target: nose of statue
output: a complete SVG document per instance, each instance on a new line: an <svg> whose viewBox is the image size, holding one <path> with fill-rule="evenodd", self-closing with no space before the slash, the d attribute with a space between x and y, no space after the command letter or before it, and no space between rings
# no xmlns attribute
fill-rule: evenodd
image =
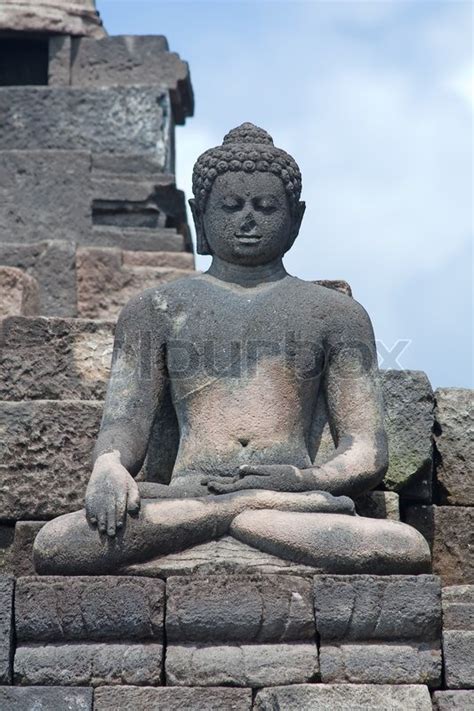
<svg viewBox="0 0 474 711"><path fill-rule="evenodd" d="M245 215L240 227L240 229L243 233L247 233L253 230L256 226L256 222L252 213L252 212L248 211Z"/></svg>

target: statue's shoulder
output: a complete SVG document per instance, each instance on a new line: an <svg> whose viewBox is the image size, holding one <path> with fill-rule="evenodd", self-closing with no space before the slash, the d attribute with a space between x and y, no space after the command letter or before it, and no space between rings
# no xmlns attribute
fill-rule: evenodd
<svg viewBox="0 0 474 711"><path fill-rule="evenodd" d="M357 300L352 297L352 292L348 283L340 280L334 281L325 280L311 281L298 280L300 287L305 291L305 296L320 314L324 314L325 320L330 331L338 333L342 330L352 332L356 335L362 333L371 332L372 327L370 318L366 310Z"/></svg>

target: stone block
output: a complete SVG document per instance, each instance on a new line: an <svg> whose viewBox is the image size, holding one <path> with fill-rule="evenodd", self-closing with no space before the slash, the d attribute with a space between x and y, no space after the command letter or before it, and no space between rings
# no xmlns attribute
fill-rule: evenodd
<svg viewBox="0 0 474 711"><path fill-rule="evenodd" d="M95 0L74 0L67 2L63 0L41 0L40 4L35 0L3 0L0 9L0 29L18 32L73 35L93 37L98 39L105 36L105 31L95 6Z"/></svg>
<svg viewBox="0 0 474 711"><path fill-rule="evenodd" d="M232 688L197 688L171 687L162 688L117 686L115 687L99 687L94 694L94 711L129 711L133 709L151 711L181 711L185 710L206 711L250 711L252 707L252 689Z"/></svg>
<svg viewBox="0 0 474 711"><path fill-rule="evenodd" d="M347 641L352 640L387 640L427 641L440 639L441 630L441 592L440 579L432 575L394 576L353 575L343 576L320 575L314 578L314 592L316 628L322 642L333 640Z"/></svg>
<svg viewBox="0 0 474 711"><path fill-rule="evenodd" d="M81 508L86 487L91 471L91 455L100 424L102 404L97 402L59 401L38 401L24 402L0 402L0 429L3 441L0 463L0 516L3 521L41 519L46 519Z"/></svg>
<svg viewBox="0 0 474 711"><path fill-rule="evenodd" d="M12 683L13 640L14 639L13 620L14 579L10 576L2 575L0 577L0 685Z"/></svg>
<svg viewBox="0 0 474 711"><path fill-rule="evenodd" d="M258 690L253 708L257 711L341 711L346 710L361 711L432 711L429 689L423 685L400 685L342 684L304 684L289 686L277 686L272 688Z"/></svg>
<svg viewBox="0 0 474 711"><path fill-rule="evenodd" d="M39 287L37 281L32 277L21 270L13 267L0 266L0 319L10 316L32 316L39 313Z"/></svg>
<svg viewBox="0 0 474 711"><path fill-rule="evenodd" d="M443 629L443 650L445 679L446 687L450 689L474 689L474 630L447 630Z"/></svg>
<svg viewBox="0 0 474 711"><path fill-rule="evenodd" d="M163 640L164 599L164 582L157 580L119 576L92 577L28 577L18 579L15 594L16 639L20 642L104 641L111 640Z"/></svg>
<svg viewBox="0 0 474 711"><path fill-rule="evenodd" d="M175 230L171 228L159 229L134 228L130 227L119 228L115 226L95 226L92 231L91 236L90 243L98 247L108 247L119 248L125 250L130 250L156 252L164 251L169 252L182 252L185 248L185 238Z"/></svg>
<svg viewBox="0 0 474 711"><path fill-rule="evenodd" d="M93 690L89 688L43 687L0 687L0 709L8 711L92 711L93 705Z"/></svg>
<svg viewBox="0 0 474 711"><path fill-rule="evenodd" d="M434 437L437 453L435 461L437 485L441 503L464 506L474 506L474 419L473 396L472 390L459 388L440 388L435 393L435 420Z"/></svg>
<svg viewBox="0 0 474 711"><path fill-rule="evenodd" d="M474 585L462 585L458 586L452 586L443 588L442 595L443 626L443 630L474 630Z"/></svg>
<svg viewBox="0 0 474 711"><path fill-rule="evenodd" d="M25 400L30 399L59 400L98 400L104 398L109 374L113 345L114 323L105 321L90 321L75 319L43 318L21 318L11 317L0 322L0 400Z"/></svg>
<svg viewBox="0 0 474 711"><path fill-rule="evenodd" d="M33 560L33 546L35 538L39 531L44 526L45 522L41 521L18 521L15 526L14 531L14 538L11 556L13 560L11 564L13 573L15 577L30 576L36 575Z"/></svg>
<svg viewBox="0 0 474 711"><path fill-rule="evenodd" d="M403 684L426 684L432 688L439 688L441 683L442 664L440 642L412 643L400 641L400 642L337 644L321 644L319 657L321 681L325 683Z"/></svg>
<svg viewBox="0 0 474 711"><path fill-rule="evenodd" d="M156 87L134 86L118 87L99 88L4 87L0 93L0 150L79 150L106 153L123 153L125 145L129 153L148 153L160 159L164 171L168 166L167 162L172 126L171 106L168 91ZM70 199L62 203L70 209L72 204ZM80 192L76 182L74 196L78 197ZM70 171L75 171L75 165L71 164Z"/></svg>
<svg viewBox="0 0 474 711"><path fill-rule="evenodd" d="M72 36L67 35L60 35L49 38L48 47L49 52L48 71L48 86L70 86L71 82Z"/></svg>
<svg viewBox="0 0 474 711"><path fill-rule="evenodd" d="M474 691L460 690L462 691L436 691L433 695L433 711L474 711Z"/></svg>
<svg viewBox="0 0 474 711"><path fill-rule="evenodd" d="M71 69L71 84L75 86L92 87L122 85L150 85L168 88L172 97L173 111L176 123L184 125L185 117L193 115L194 107L193 93L187 63L182 61L178 55L169 52L166 39L161 36L114 36L98 41L84 39L75 41Z"/></svg>
<svg viewBox="0 0 474 711"><path fill-rule="evenodd" d="M432 463L432 434L434 401L432 388L426 374L420 371L381 370L382 389L385 407L385 423L389 444L389 466L384 482L387 489L399 492L412 481L424 474L431 477Z"/></svg>
<svg viewBox="0 0 474 711"><path fill-rule="evenodd" d="M40 314L47 316L75 316L77 311L76 302L75 244L71 242L58 240L52 241L37 242L33 244L3 243L1 240L9 238L0 233L0 264L16 267L24 270L38 281L40 294Z"/></svg>
<svg viewBox="0 0 474 711"><path fill-rule="evenodd" d="M14 662L14 684L21 686L94 686L120 684L144 686L153 686L161 684L163 650L162 645L154 642L144 643L87 643L45 644L31 644L17 646Z"/></svg>
<svg viewBox="0 0 474 711"><path fill-rule="evenodd" d="M135 251L123 251L122 256L122 262L125 267L159 267L171 269L188 270L194 270L194 255L186 252L179 253L175 252L157 252Z"/></svg>
<svg viewBox="0 0 474 711"><path fill-rule="evenodd" d="M372 491L355 499L356 510L358 515L372 518L383 519L400 520L400 516L399 495L394 492L382 491Z"/></svg>
<svg viewBox="0 0 474 711"><path fill-rule="evenodd" d="M231 576L212 575L204 577L172 577L167 580L166 633L168 642L243 642L247 643L282 642L314 640L315 632L311 581L292 575L278 578L271 576Z"/></svg>
<svg viewBox="0 0 474 711"><path fill-rule="evenodd" d="M226 645L218 646L189 644L185 645L176 645L172 644L167 646L165 666L166 682L168 686L240 686L261 687L281 684L302 683L316 680L318 672L318 657L316 644L296 643L290 644L240 645Z"/></svg>
<svg viewBox="0 0 474 711"><path fill-rule="evenodd" d="M64 139L64 145L58 145L62 150L43 150L54 146L42 145L43 132L49 120L59 122L61 117L52 118L55 110L43 94L50 90L28 87L16 89L4 88L0 91L0 184L2 191L2 209L0 213L0 242L28 243L54 239L74 241L88 234L92 227L91 201L92 197L90 180L91 160L88 146L85 141L82 150L75 150L73 145ZM26 116L30 110L26 104L21 108L22 101L32 100L31 113L39 113L35 118ZM56 110L66 110L66 106L57 106ZM54 265L56 270L52 275L58 276L58 265ZM10 107L6 106L10 97L13 103ZM10 136L6 128L6 123L10 126ZM15 115L15 105L20 113ZM94 123L89 129L95 130ZM25 96L20 100L23 91ZM32 134L27 137L28 130ZM54 143L52 135L50 143Z"/></svg>
<svg viewBox="0 0 474 711"><path fill-rule="evenodd" d="M435 506L409 506L405 512L405 521L419 530L429 543L432 551L433 572L441 576L444 585L474 584L474 507Z"/></svg>
<svg viewBox="0 0 474 711"><path fill-rule="evenodd" d="M144 290L189 275L191 271L163 267L147 266L138 266L129 263L123 264L123 253L116 249L80 248L77 253L76 263L77 275L78 315L83 318L108 319L117 318L121 310L130 299Z"/></svg>
<svg viewBox="0 0 474 711"><path fill-rule="evenodd" d="M14 536L14 527L11 525L0 525L0 575L9 574L12 570L12 552Z"/></svg>

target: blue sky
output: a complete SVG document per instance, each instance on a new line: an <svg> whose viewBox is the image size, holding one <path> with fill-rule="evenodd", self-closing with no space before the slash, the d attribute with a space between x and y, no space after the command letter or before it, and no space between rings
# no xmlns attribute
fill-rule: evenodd
<svg viewBox="0 0 474 711"><path fill-rule="evenodd" d="M226 131L244 121L251 121L271 132L276 144L294 155L301 168L307 209L299 239L285 261L288 271L304 279L343 278L351 283L355 298L363 304L373 319L382 367L393 367L396 353L401 367L426 371L434 387L447 386L472 387L472 112L474 107L472 69L472 6L470 2L419 0L334 1L306 0L179 0L98 0L97 4L109 34L165 34L171 49L189 62L196 99L196 115L177 131L177 180L189 196L192 163L205 148L220 144ZM207 259L198 257L197 268L206 268Z"/></svg>

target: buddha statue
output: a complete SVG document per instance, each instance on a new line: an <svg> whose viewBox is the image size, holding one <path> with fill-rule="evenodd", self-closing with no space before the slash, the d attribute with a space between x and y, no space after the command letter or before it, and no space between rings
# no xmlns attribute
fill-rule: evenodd
<svg viewBox="0 0 474 711"><path fill-rule="evenodd" d="M228 535L258 550L329 573L413 574L430 571L430 552L424 537L402 522L359 517L352 499L382 483L388 459L373 329L366 311L353 299L343 293L288 275L281 260L298 235L306 204L300 201L302 175L293 157L275 146L268 132L247 123L227 133L221 146L206 151L194 164L192 207L199 253L213 256L209 270L149 289L127 303L117 323L111 373L100 432L94 452L94 465L85 496L85 509L50 520L40 531L34 545L35 566L39 574L107 574ZM169 484L135 481L144 464L151 431L167 386L179 426L179 447ZM324 398L336 447L333 456L323 465L315 466L314 414L320 397Z"/></svg>

